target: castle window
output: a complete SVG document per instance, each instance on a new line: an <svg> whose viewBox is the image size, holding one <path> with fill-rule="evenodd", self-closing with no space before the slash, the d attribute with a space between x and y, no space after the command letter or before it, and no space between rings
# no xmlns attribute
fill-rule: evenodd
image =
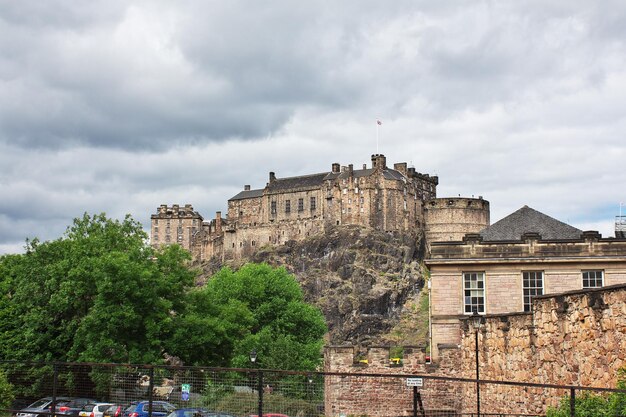
<svg viewBox="0 0 626 417"><path fill-rule="evenodd" d="M158 234L155 234L153 238L154 243L155 242L158 242L159 238Z"/></svg>
<svg viewBox="0 0 626 417"><path fill-rule="evenodd" d="M154 229L154 233L157 234L159 229L158 230L158 226L155 226Z"/></svg>
<svg viewBox="0 0 626 417"><path fill-rule="evenodd" d="M312 211L316 210L316 199L315 197L311 197L310 200L310 210Z"/></svg>
<svg viewBox="0 0 626 417"><path fill-rule="evenodd" d="M285 203L285 213L290 213L291 209L291 207L290 200L286 200Z"/></svg>
<svg viewBox="0 0 626 417"><path fill-rule="evenodd" d="M347 194L347 188L344 188L343 190L343 194Z"/></svg>
<svg viewBox="0 0 626 417"><path fill-rule="evenodd" d="M251 242L251 246L255 246L255 242L253 239Z"/></svg>
<svg viewBox="0 0 626 417"><path fill-rule="evenodd" d="M364 212L364 208L362 206L360 209L361 214L362 213Z"/></svg>
<svg viewBox="0 0 626 417"><path fill-rule="evenodd" d="M171 240L171 237L168 233L165 238L165 240L168 244Z"/></svg>
<svg viewBox="0 0 626 417"><path fill-rule="evenodd" d="M298 211L300 212L304 210L304 205L303 200L304 200L303 198L299 198L298 201Z"/></svg>
<svg viewBox="0 0 626 417"><path fill-rule="evenodd" d="M406 211L407 207L407 202L408 201L404 200L404 208Z"/></svg>
<svg viewBox="0 0 626 417"><path fill-rule="evenodd" d="M363 205L364 203L364 197L360 197L360 204Z"/></svg>
<svg viewBox="0 0 626 417"><path fill-rule="evenodd" d="M464 303L464 312L467 314L471 314L475 311L478 313L485 313L485 272L464 272L463 275Z"/></svg>
<svg viewBox="0 0 626 417"><path fill-rule="evenodd" d="M348 200L348 204L352 204L352 202L351 198L349 199Z"/></svg>
<svg viewBox="0 0 626 417"><path fill-rule="evenodd" d="M243 216L243 211L239 211L239 216Z"/></svg>
<svg viewBox="0 0 626 417"><path fill-rule="evenodd" d="M276 214L276 201L271 201L270 206L271 204L271 214Z"/></svg>
<svg viewBox="0 0 626 417"><path fill-rule="evenodd" d="M543 295L543 271L528 271L523 273L523 295L524 311L527 312L531 311L532 303L532 299L534 296Z"/></svg>
<svg viewBox="0 0 626 417"><path fill-rule="evenodd" d="M355 194L358 194L359 192L359 190L357 186L354 190Z"/></svg>
<svg viewBox="0 0 626 417"><path fill-rule="evenodd" d="M583 289L590 288L598 288L603 287L603 270L597 270L593 271L582 271L583 285Z"/></svg>

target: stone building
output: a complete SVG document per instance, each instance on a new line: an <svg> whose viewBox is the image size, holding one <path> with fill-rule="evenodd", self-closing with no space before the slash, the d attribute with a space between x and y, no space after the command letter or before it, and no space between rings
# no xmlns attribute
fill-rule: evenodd
<svg viewBox="0 0 626 417"><path fill-rule="evenodd" d="M253 189L248 185L240 192L228 200L228 211L224 219L219 211L214 219L206 223L190 206L161 206L156 214L152 215L152 244L156 246L171 243L178 243L192 252L194 259L204 260L216 257L231 259L249 256L261 247L268 245L280 245L293 240L298 241L312 235L323 233L329 228L347 225L355 225L387 232L401 232L417 236L425 230L425 213L430 209L433 223L428 229L432 237L445 236L446 240L450 236L450 225L445 221L452 221L466 233L479 231L489 224L489 203L483 199L445 199L445 203L436 198L438 177L420 173L405 163L395 163L392 168L388 166L384 155L376 154L371 156L371 166L364 165L358 170L352 164L345 166L333 162L330 171L302 176L279 178L271 171L265 188Z"/></svg>
<svg viewBox="0 0 626 417"><path fill-rule="evenodd" d="M597 232L584 232L526 206L477 233L466 234L462 241L432 242L430 258L425 261L430 270L431 278L431 346L433 359L437 358L439 345L459 344L461 339L461 320L475 311L481 314L503 314L530 311L533 298L546 294L553 294L571 290L592 289L626 282L626 239L604 238Z"/></svg>

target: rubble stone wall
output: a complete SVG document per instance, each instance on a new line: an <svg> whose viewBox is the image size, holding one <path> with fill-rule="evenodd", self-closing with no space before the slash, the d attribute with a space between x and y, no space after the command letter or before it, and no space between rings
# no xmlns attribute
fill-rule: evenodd
<svg viewBox="0 0 626 417"><path fill-rule="evenodd" d="M618 370L626 365L626 284L591 290L579 290L560 294L537 297L534 302L532 312L487 317L484 328L479 333L479 362L481 379L565 385L573 385L614 388ZM481 406L483 412L497 412L504 409L511 413L543 413L548 405L555 405L559 397L566 393L547 389L539 389L520 403L512 403L511 398L520 397L519 387L485 386L481 390ZM466 321L462 327L462 339L461 343L463 374L470 378L475 376L475 334ZM473 395L470 388L465 396Z"/></svg>
<svg viewBox="0 0 626 417"><path fill-rule="evenodd" d="M390 347L371 347L361 356L357 355L353 346L343 347L332 346L325 349L325 372L348 373L352 375L339 375L327 376L325 382L325 415L334 417L355 415L356 416L366 415L372 417L401 416L413 416L413 388L407 385L407 377L420 374L423 378L423 386L418 389L426 415L453 415L463 408L462 399L462 383L429 379L428 376L454 376L459 374L461 368L458 362L460 355L457 346L442 350L442 359L438 366L426 362L426 356L421 348L413 347L404 347L401 364L394 364L390 357Z"/></svg>

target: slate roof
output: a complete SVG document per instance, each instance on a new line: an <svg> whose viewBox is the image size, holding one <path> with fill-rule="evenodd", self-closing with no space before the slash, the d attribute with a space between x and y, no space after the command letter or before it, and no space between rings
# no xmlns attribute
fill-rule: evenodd
<svg viewBox="0 0 626 417"><path fill-rule="evenodd" d="M328 173L322 173L303 176L281 178L277 178L268 185L268 191L273 192L290 190L294 189L311 188L316 188L321 186Z"/></svg>
<svg viewBox="0 0 626 417"><path fill-rule="evenodd" d="M583 231L546 215L527 206L524 206L515 212L482 230L480 233L484 241L495 241L520 240L523 233L538 233L543 240L579 239Z"/></svg>
<svg viewBox="0 0 626 417"><path fill-rule="evenodd" d="M256 189L254 190L242 191L228 200L229 201L246 199L250 198L261 197L263 194L264 189Z"/></svg>
<svg viewBox="0 0 626 417"><path fill-rule="evenodd" d="M325 180L331 180L348 178L350 174L346 171L338 173L328 172L301 176L282 178L277 178L267 186L268 192L273 193L299 189L313 189L321 187ZM262 197L264 189L257 190L243 191L229 199L229 201L240 200L249 198ZM404 180L404 176L398 171L391 169L384 169L383 174L386 179ZM353 177L358 178L368 176L374 173L376 169L370 168L370 169L353 170Z"/></svg>

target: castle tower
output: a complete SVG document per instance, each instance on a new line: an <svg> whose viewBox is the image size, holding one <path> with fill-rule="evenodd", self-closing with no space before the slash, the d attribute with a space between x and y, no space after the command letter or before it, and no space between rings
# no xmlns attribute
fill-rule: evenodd
<svg viewBox="0 0 626 417"><path fill-rule="evenodd" d="M150 237L152 246L157 247L161 245L177 243L187 250L191 251L193 236L201 227L204 218L198 212L194 211L191 204L180 206L176 204L169 206L163 204L157 209L157 213L151 215L151 228Z"/></svg>
<svg viewBox="0 0 626 417"><path fill-rule="evenodd" d="M481 197L477 198L450 197L448 198L435 198L425 203L424 211L425 213L425 230L427 242L461 241L466 233L477 233L486 227L490 225L490 209L489 202L485 200Z"/></svg>

